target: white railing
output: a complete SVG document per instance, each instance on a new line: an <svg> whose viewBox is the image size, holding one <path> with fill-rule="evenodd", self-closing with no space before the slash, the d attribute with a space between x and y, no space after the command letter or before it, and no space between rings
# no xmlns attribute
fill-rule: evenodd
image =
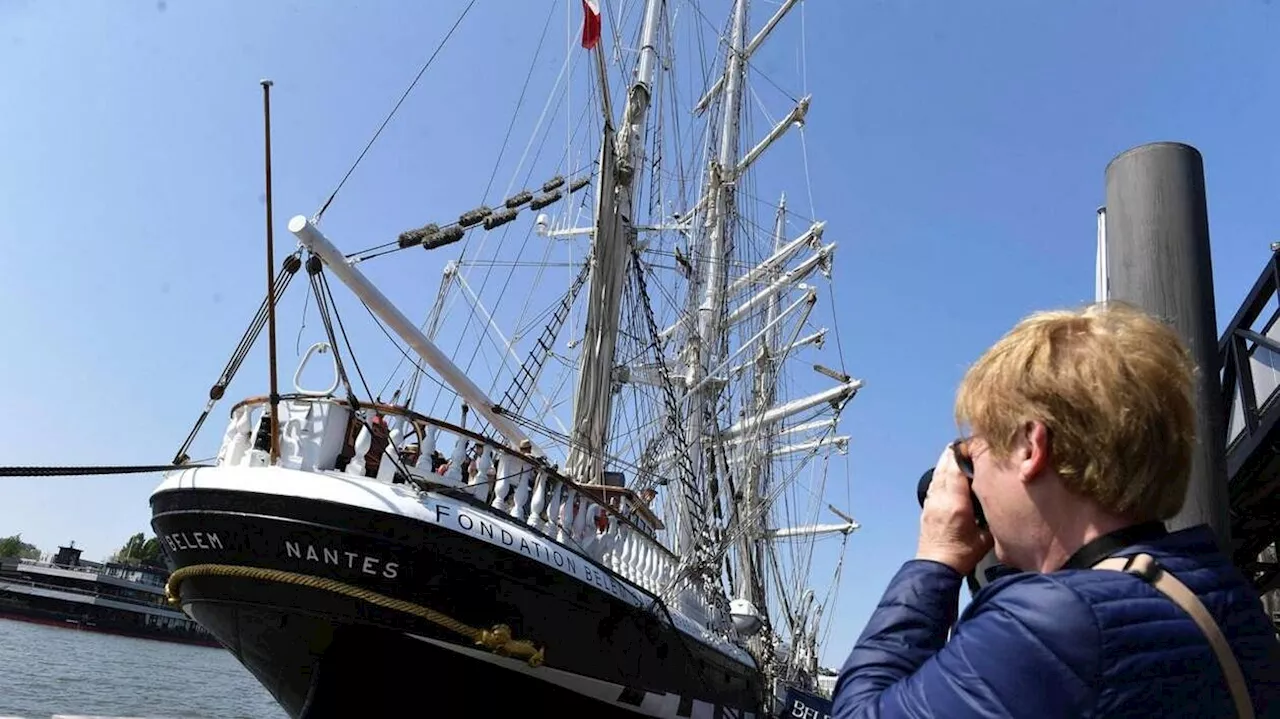
<svg viewBox="0 0 1280 719"><path fill-rule="evenodd" d="M390 482L404 482L406 474L414 480L470 496L488 512L504 515L567 547L583 554L652 594L662 593L676 577L680 561L653 536L663 525L640 497L627 488L599 485L579 485L532 456L461 427L396 406L375 404L361 405L362 418L352 421L351 407L345 400L302 393L280 396L280 467L305 471L333 471ZM263 416L268 400L261 397L245 400L233 407L217 462L227 466L266 466L269 462L267 430ZM684 615L702 625L723 630L730 619L699 587L681 593L678 606Z"/></svg>

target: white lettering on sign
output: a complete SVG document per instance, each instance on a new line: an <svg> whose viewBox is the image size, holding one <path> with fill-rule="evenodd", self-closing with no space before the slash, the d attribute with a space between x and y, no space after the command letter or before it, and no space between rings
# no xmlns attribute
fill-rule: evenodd
<svg viewBox="0 0 1280 719"><path fill-rule="evenodd" d="M818 710L807 706L802 700L796 699L791 714L792 717L799 717L803 719L831 719L830 714L820 714Z"/></svg>
<svg viewBox="0 0 1280 719"><path fill-rule="evenodd" d="M398 563L359 553L328 547L286 540L284 544L286 557L359 571L370 576L380 576L386 579L395 579L398 575Z"/></svg>
<svg viewBox="0 0 1280 719"><path fill-rule="evenodd" d="M190 532L178 532L166 534L162 538L165 544L173 551L205 550L224 549L222 540L217 533L204 531L192 531Z"/></svg>
<svg viewBox="0 0 1280 719"><path fill-rule="evenodd" d="M519 527L501 525L480 513L462 506L436 499L424 498L423 503L428 511L427 519L437 525L477 537L488 543L504 547L527 556L607 592L616 597L635 604L641 600L635 594L609 574L575 554L564 550Z"/></svg>

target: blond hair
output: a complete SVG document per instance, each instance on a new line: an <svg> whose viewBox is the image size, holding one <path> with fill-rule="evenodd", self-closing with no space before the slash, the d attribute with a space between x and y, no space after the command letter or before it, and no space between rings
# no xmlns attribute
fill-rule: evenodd
<svg viewBox="0 0 1280 719"><path fill-rule="evenodd" d="M1069 490L1093 499L1105 510L1142 520L1167 519L1179 512L1185 498L1195 437L1194 362L1174 329L1129 305L1109 303L1090 305L1081 310L1039 312L1026 317L992 347L967 371L958 391L955 408L956 421L987 441L996 458L1008 458L1028 421L1042 421L1051 433L1051 464Z"/></svg>

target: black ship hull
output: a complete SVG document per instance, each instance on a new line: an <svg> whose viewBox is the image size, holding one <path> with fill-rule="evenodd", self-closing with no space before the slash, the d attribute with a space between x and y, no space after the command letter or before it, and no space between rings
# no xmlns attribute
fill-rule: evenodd
<svg viewBox="0 0 1280 719"><path fill-rule="evenodd" d="M718 717L759 716L764 696L760 675L749 665L677 628L671 611L595 563L545 537L533 537L463 498L443 496L430 505L437 522L321 499L227 489L162 488L152 496L153 528L163 540L183 609L205 627L249 669L292 717L314 718L423 708L425 715L497 716L545 705L595 716ZM449 625L450 620L478 630L506 624L512 637L542 649L541 662L492 652ZM397 599L439 614L428 619L397 604Z"/></svg>

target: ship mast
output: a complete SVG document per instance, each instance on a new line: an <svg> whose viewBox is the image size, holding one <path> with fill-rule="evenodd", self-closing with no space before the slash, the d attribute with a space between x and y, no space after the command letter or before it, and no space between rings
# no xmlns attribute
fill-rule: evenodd
<svg viewBox="0 0 1280 719"><path fill-rule="evenodd" d="M612 410L615 356L623 288L635 233L634 224L638 182L644 162L644 131L650 103L653 77L658 60L657 47L663 0L647 0L641 34L639 57L617 133L613 134L613 121L606 110L593 241L594 264L588 291L588 308L582 344L583 352L574 400L571 446L566 464L569 474L582 483L602 482L607 435Z"/></svg>
<svg viewBox="0 0 1280 719"><path fill-rule="evenodd" d="M765 597L763 574L761 570L761 540L767 536L766 512L760 512L760 506L767 493L768 473L765 469L772 456L772 448L766 441L749 445L746 466L747 480L743 489L743 498L738 514L745 526L739 537L738 565L742 579L737 588L737 598L745 599L758 609L763 608ZM774 293L767 300L765 335L757 352L756 365L756 379L753 390L752 410L755 415L763 415L776 401L777 362L779 339L779 332L776 320L779 312L779 293ZM774 234L774 253L780 249L784 238L786 205L785 196L780 201L776 216Z"/></svg>
<svg viewBox="0 0 1280 719"><path fill-rule="evenodd" d="M739 152L739 130L742 107L741 91L745 72L744 56L747 9L746 0L735 0L725 74L723 114L718 153L709 170L709 214L705 222L710 232L699 264L703 269L701 281L703 296L697 311L697 333L690 333L685 351L689 386L694 388L686 421L687 444L695 466L701 466L705 486L709 485L716 466L715 459L703 450L703 441L709 429L708 422L715 422L716 406L721 387L716 381L705 381L723 351L725 332L724 321L727 283L726 258L731 249L730 232L735 211L734 194ZM680 523L682 546L689 546L694 539L688 535L694 522L691 503L683 502L680 507Z"/></svg>

